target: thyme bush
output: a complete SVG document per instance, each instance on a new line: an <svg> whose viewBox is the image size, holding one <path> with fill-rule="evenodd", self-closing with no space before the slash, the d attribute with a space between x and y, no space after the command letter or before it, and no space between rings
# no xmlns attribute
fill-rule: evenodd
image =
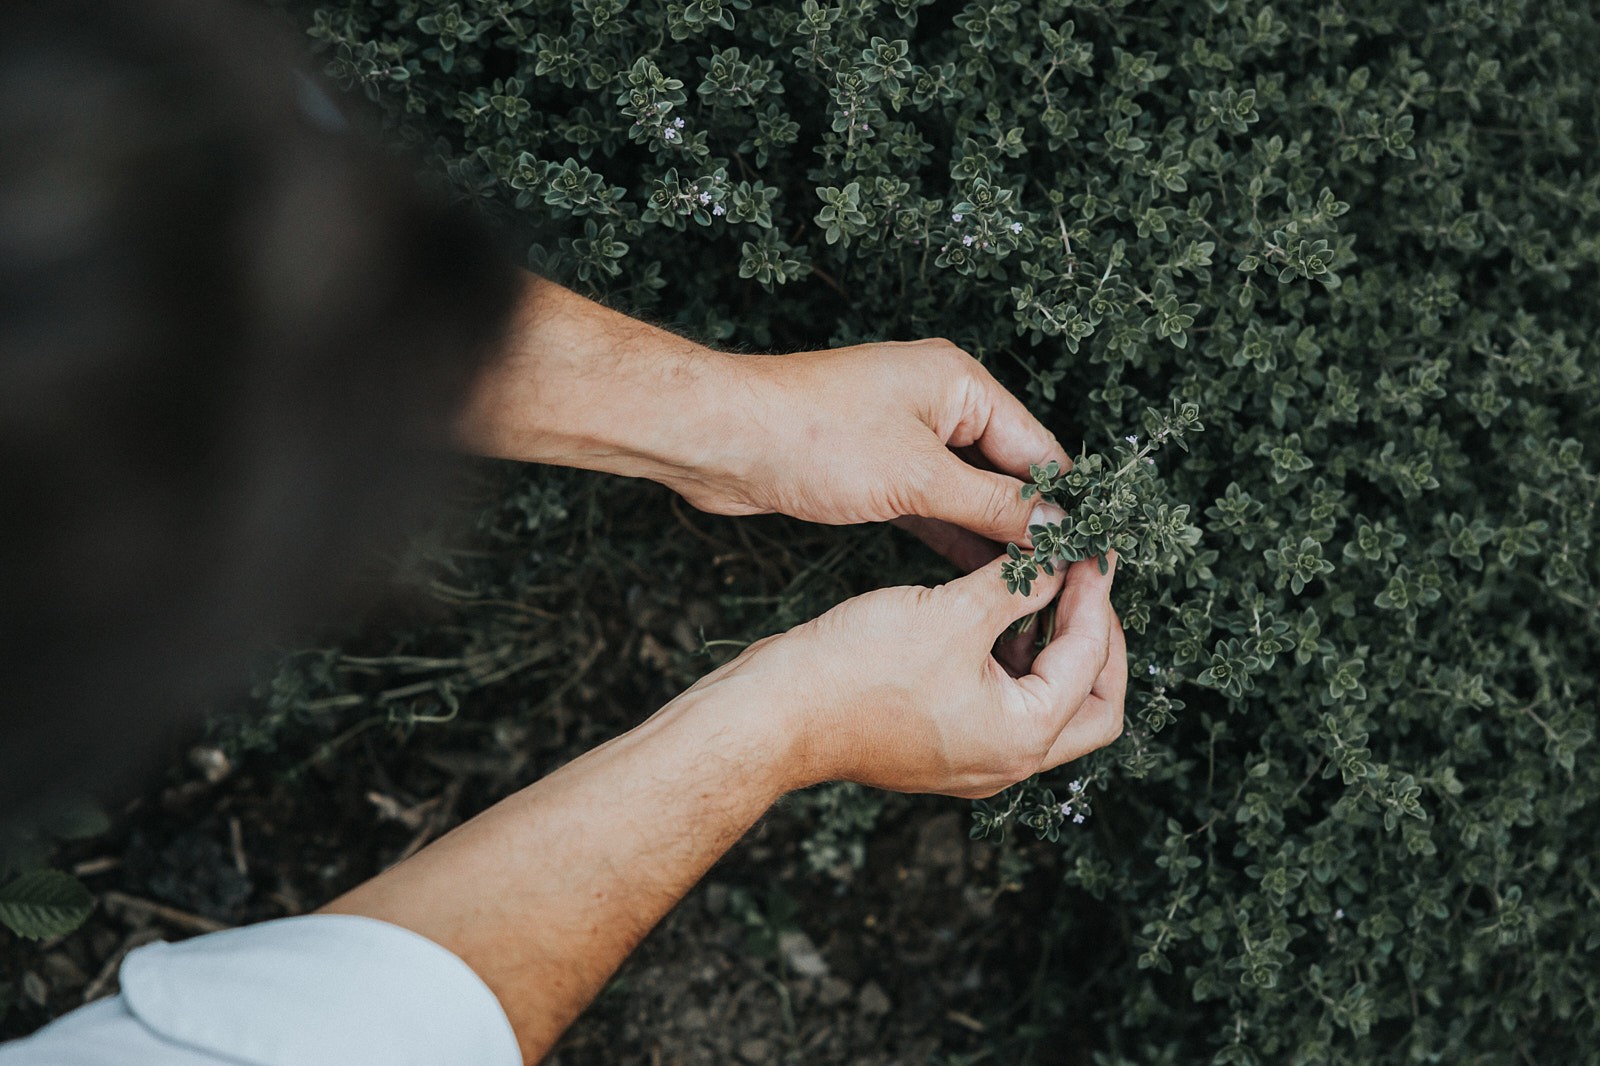
<svg viewBox="0 0 1600 1066"><path fill-rule="evenodd" d="M1064 558L1119 548L1125 559L1118 595L1135 666L1127 735L1104 753L975 808L974 834L1009 836L1063 878L1048 932L1065 943L1021 1034L1093 1033L1097 1063L1594 1062L1600 1034L1600 807L1593 743L1597 687L1596 396L1600 214L1597 16L1588 0L1317 0L1268 6L1236 0L752 3L748 0L325 0L293 8L337 82L374 100L456 191L527 235L532 267L731 349L773 349L946 335L983 360L1083 455L1071 472L1040 468L1032 486L1070 511L1044 542ZM577 475L515 471L484 511L485 534L517 549L460 581L458 602L539 601L550 575L654 551L659 585L694 571L702 544L670 533L646 547L596 521L598 489ZM450 677L389 699L389 712L433 716L465 690L506 677L508 623L482 622ZM351 697L333 651L290 663L265 695L266 722ZM809 549L847 587L885 579L882 551L832 552L844 531ZM733 611L726 640L781 626L819 604L788 599L779 610ZM1008 577L1018 584L1040 563L1018 551Z"/></svg>

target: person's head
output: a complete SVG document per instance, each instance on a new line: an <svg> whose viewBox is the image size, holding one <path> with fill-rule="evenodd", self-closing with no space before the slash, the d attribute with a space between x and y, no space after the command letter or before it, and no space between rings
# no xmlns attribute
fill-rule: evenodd
<svg viewBox="0 0 1600 1066"><path fill-rule="evenodd" d="M364 551L389 536L437 482L450 415L476 363L497 341L516 284L515 272L472 219L429 198L403 166L328 119L326 99L306 98L305 54L266 15L221 0L11 0L0 14L0 650L0 819L59 784L123 775L184 719L239 682L252 654L314 620Z"/></svg>

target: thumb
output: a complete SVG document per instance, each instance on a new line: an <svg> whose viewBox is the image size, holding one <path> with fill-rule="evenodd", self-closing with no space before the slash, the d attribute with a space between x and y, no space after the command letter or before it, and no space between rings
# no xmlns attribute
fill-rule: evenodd
<svg viewBox="0 0 1600 1066"><path fill-rule="evenodd" d="M963 577L954 580L940 587L941 594L960 600L960 611L967 616L982 619L987 631L984 636L991 641L996 638L1011 624L1019 619L1044 609L1062 588L1067 571L1063 564L1055 565L1053 574L1046 574L1041 568L1028 594L1011 593L1002 572L1009 558L1003 554L986 565Z"/></svg>
<svg viewBox="0 0 1600 1066"><path fill-rule="evenodd" d="M1037 499L1024 499L1021 494L1022 482L1008 475L980 469L965 462L953 453L945 451L929 488L923 494L915 513L922 517L946 521L1003 544L1013 542L1026 546L1032 544L1027 529L1032 525L1058 522L1066 516L1059 507Z"/></svg>

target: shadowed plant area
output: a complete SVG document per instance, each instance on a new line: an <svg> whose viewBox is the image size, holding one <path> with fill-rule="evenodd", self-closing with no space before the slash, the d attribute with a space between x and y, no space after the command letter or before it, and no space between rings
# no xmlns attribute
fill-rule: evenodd
<svg viewBox="0 0 1600 1066"><path fill-rule="evenodd" d="M977 830L1049 836L1065 854L1065 885L1105 901L1121 934L1096 957L1063 955L1042 1018L1091 1010L1102 1061L1330 1062L1584 1060L1599 1033L1599 788L1592 751L1597 685L1596 283L1600 283L1600 116L1592 64L1600 34L1589 4L1352 2L1262 7L1248 3L687 4L506 2L319 5L308 23L333 76L377 99L462 191L534 235L530 265L719 343L749 349L947 335L1015 386L1063 441L1084 443L1086 484L1059 488L1081 554L1103 539L1125 555L1120 597L1137 676L1125 738L1064 775L1086 781L1095 816L1081 825L1061 815L1065 783L1048 781L980 808ZM577 505L536 482L514 488L505 512L540 515ZM1145 458L1139 451L1188 406L1205 430ZM1073 891L1051 919L1074 939ZM540 602L502 574L505 597ZM1087 1004L1072 989L1097 973Z"/></svg>
<svg viewBox="0 0 1600 1066"><path fill-rule="evenodd" d="M1126 733L1107 749L973 807L970 833L998 841L1011 877L1035 879L1044 951L1020 1032L1011 1003L957 1003L994 1042L986 1061L1277 1064L1595 1062L1600 1039L1600 775L1593 742L1600 696L1600 415L1600 21L1590 0L1313 0L1270 7L1241 0L754 3L750 0L354 0L287 4L334 82L374 103L447 185L526 241L531 269L730 351L769 352L943 335L978 357L1079 457L1071 470L1041 465L1028 488L1068 511L1007 565L1018 591L1053 561L1119 551L1117 598L1133 669ZM871 586L949 576L886 532L719 520L590 474L486 466L472 544L418 542L414 571L441 608L351 643L289 656L227 729L236 749L396 723L449 731L471 703L494 704L533 723L578 693L673 691L744 645ZM861 866L881 807L874 795L837 787L790 801L816 868ZM662 617L679 631L670 646L647 632Z"/></svg>
<svg viewBox="0 0 1600 1066"><path fill-rule="evenodd" d="M1085 447L1075 475L1037 471L1037 486L1072 515L1054 534L1068 558L1114 545L1125 557L1118 596L1136 673L1127 734L1103 754L979 808L974 832L1047 837L1066 873L1054 924L1098 954L1060 953L1037 1017L1091 1015L1098 1062L1588 1062L1600 1031L1599 783L1592 750L1597 688L1596 498L1600 115L1594 72L1600 29L1587 2L1106 3L552 3L321 4L308 19L332 75L383 104L402 133L431 149L456 188L532 234L531 265L716 342L749 349L947 335L1019 390L1062 440ZM542 514L574 503L533 483L513 490L506 513ZM1078 929L1081 892L1114 914L1112 943ZM1066 778L1083 779L1095 815L1075 822ZM1205 428L1146 456L1184 418ZM506 574L501 595L538 602ZM878 576L857 556L859 584Z"/></svg>

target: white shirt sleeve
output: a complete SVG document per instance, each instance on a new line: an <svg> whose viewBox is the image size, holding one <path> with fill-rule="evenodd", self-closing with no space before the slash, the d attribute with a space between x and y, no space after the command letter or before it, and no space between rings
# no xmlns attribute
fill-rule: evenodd
<svg viewBox="0 0 1600 1066"><path fill-rule="evenodd" d="M522 1066L517 1041L500 1003L482 980L453 953L412 931L374 919L344 915L313 915L268 922L173 944L155 943L130 953L120 969L121 995L69 1013L27 1039L0 1046L0 1066L362 1066Z"/></svg>

